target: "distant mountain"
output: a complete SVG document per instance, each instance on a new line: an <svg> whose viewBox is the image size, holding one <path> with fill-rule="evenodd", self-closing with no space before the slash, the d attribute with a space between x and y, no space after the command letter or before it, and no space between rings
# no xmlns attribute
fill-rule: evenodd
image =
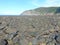
<svg viewBox="0 0 60 45"><path fill-rule="evenodd" d="M39 8L38 8L30 10L25 11L22 13L20 14L23 15L50 15L59 14L60 12L60 7L41 7Z"/></svg>

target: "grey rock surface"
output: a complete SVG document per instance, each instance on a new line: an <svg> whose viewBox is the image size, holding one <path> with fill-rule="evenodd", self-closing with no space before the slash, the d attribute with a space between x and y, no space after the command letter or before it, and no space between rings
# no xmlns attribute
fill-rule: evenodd
<svg viewBox="0 0 60 45"><path fill-rule="evenodd" d="M54 16L4 16L0 17L0 44L3 45L59 45L60 43L60 16L56 15L52 15Z"/></svg>
<svg viewBox="0 0 60 45"><path fill-rule="evenodd" d="M0 41L0 45L8 45L8 41L5 39L1 39Z"/></svg>

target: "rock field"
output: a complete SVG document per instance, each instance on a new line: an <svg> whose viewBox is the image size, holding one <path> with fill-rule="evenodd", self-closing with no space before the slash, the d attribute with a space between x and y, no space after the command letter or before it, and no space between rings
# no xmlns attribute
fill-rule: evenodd
<svg viewBox="0 0 60 45"><path fill-rule="evenodd" d="M50 16L0 16L0 45L60 45L60 16L54 15Z"/></svg>

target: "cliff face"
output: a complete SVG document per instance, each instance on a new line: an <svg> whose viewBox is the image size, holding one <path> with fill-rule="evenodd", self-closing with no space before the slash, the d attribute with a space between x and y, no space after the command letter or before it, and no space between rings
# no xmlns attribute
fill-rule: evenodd
<svg viewBox="0 0 60 45"><path fill-rule="evenodd" d="M31 10L24 11L21 15L50 15L59 14L60 12L60 7L41 7L39 8L38 8Z"/></svg>

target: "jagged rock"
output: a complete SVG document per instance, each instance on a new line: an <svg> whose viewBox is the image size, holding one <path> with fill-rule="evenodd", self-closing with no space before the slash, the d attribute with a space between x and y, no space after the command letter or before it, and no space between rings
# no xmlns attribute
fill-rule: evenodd
<svg viewBox="0 0 60 45"><path fill-rule="evenodd" d="M55 43L54 42L50 42L46 45L55 45Z"/></svg>
<svg viewBox="0 0 60 45"><path fill-rule="evenodd" d="M40 36L37 37L32 40L32 45L44 45L42 44L46 45L45 42L46 44L45 40L46 39Z"/></svg>
<svg viewBox="0 0 60 45"><path fill-rule="evenodd" d="M17 36L12 40L15 45L17 43L20 44L20 39L21 39L19 35Z"/></svg>
<svg viewBox="0 0 60 45"><path fill-rule="evenodd" d="M20 39L16 37L16 38L13 39L14 44L15 43L17 43L21 40Z"/></svg>
<svg viewBox="0 0 60 45"><path fill-rule="evenodd" d="M12 33L11 33L6 36L7 39L12 39L17 36L19 31L17 31Z"/></svg>
<svg viewBox="0 0 60 45"><path fill-rule="evenodd" d="M56 40L58 44L59 42L60 44L60 34L59 34Z"/></svg>
<svg viewBox="0 0 60 45"><path fill-rule="evenodd" d="M0 45L8 45L8 41L5 39L1 39L0 41Z"/></svg>
<svg viewBox="0 0 60 45"><path fill-rule="evenodd" d="M2 21L1 23L0 21L0 30L1 30L5 29L6 25L6 22Z"/></svg>
<svg viewBox="0 0 60 45"><path fill-rule="evenodd" d="M10 33L8 34L18 31L16 29L7 27L7 29L3 32L6 33Z"/></svg>

